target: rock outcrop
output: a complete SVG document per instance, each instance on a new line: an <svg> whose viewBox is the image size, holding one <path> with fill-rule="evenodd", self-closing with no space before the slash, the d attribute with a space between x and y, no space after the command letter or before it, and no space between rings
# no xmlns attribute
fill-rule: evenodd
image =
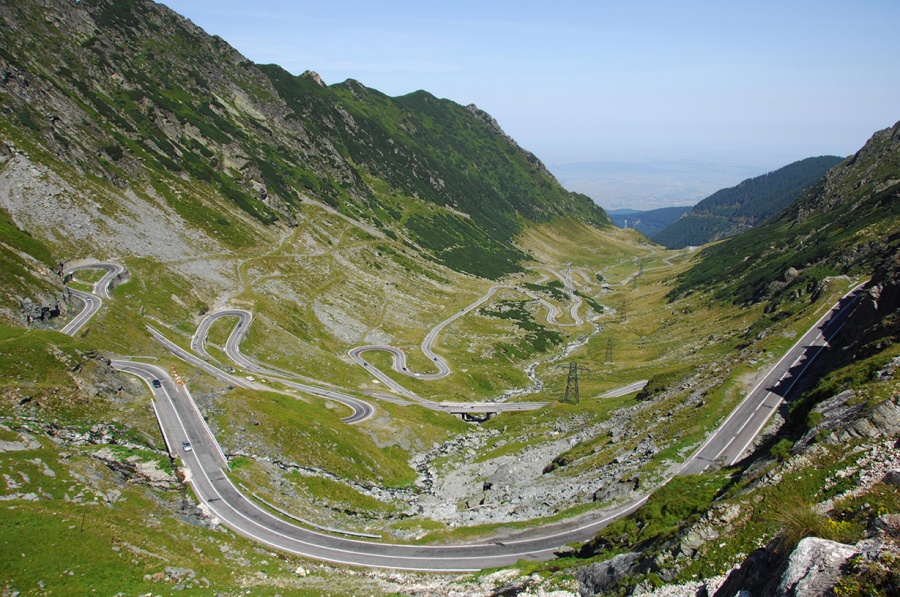
<svg viewBox="0 0 900 597"><path fill-rule="evenodd" d="M776 595L788 597L816 597L827 594L836 584L841 575L841 567L857 550L852 546L814 537L808 537L800 542L788 560L787 566L776 589Z"/></svg>
<svg viewBox="0 0 900 597"><path fill-rule="evenodd" d="M756 595L771 595L780 581L779 566L780 560L773 549L760 548L750 554L740 567L732 571L719 590L715 592L714 597L732 597L742 591L748 591Z"/></svg>
<svg viewBox="0 0 900 597"><path fill-rule="evenodd" d="M607 561L592 564L576 571L576 577L578 581L580 596L585 597L600 594L613 587L631 572L632 568L638 561L640 554L634 552L619 555Z"/></svg>
<svg viewBox="0 0 900 597"><path fill-rule="evenodd" d="M174 489L182 489L183 485L174 475L161 469L155 460L146 460L137 455L124 456L116 453L106 446L92 454L93 458L97 459L129 482L137 484L144 484L157 489L167 490Z"/></svg>
<svg viewBox="0 0 900 597"><path fill-rule="evenodd" d="M818 440L834 445L841 445L854 439L863 438L893 437L900 433L900 405L896 396L872 406L858 400L855 392L849 390L840 393L820 403L814 408L814 412L822 413L822 420L806 433L797 445L794 451L808 447Z"/></svg>
<svg viewBox="0 0 900 597"><path fill-rule="evenodd" d="M743 591L752 595L776 595L780 597L814 597L827 594L834 587L841 576L841 566L858 551L855 547L815 537L802 539L786 561L772 545L753 552L741 566L733 571L713 597L731 597Z"/></svg>

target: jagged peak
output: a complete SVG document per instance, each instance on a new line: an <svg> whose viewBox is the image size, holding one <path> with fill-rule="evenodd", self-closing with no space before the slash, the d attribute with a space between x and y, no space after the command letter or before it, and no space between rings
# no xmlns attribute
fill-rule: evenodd
<svg viewBox="0 0 900 597"><path fill-rule="evenodd" d="M312 80L322 87L326 87L326 85L318 73L311 70L307 70L301 74L301 77L313 79Z"/></svg>
<svg viewBox="0 0 900 597"><path fill-rule="evenodd" d="M503 131L496 119L487 112L477 107L477 104L471 103L464 108L480 119L496 134L506 139L512 144L517 145L513 139Z"/></svg>
<svg viewBox="0 0 900 597"><path fill-rule="evenodd" d="M865 159L882 152L895 152L900 144L900 120L891 127L877 131L867 141L848 161L848 165L853 165L861 159Z"/></svg>
<svg viewBox="0 0 900 597"><path fill-rule="evenodd" d="M358 80L353 78L348 78L342 82L342 85L352 90L357 91L368 91L368 88Z"/></svg>

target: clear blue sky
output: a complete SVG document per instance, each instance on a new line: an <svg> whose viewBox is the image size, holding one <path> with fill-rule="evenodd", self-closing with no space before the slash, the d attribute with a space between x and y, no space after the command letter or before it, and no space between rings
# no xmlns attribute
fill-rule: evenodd
<svg viewBox="0 0 900 597"><path fill-rule="evenodd" d="M853 153L873 132L900 121L900 0L826 0L606 1L456 0L452 2L314 0L162 0L211 34L219 35L254 62L278 64L296 74L313 69L329 84L352 78L395 97L421 88L462 104L474 103L492 114L512 137L549 164L595 161L692 158L731 163L750 162L774 168L811 155Z"/></svg>

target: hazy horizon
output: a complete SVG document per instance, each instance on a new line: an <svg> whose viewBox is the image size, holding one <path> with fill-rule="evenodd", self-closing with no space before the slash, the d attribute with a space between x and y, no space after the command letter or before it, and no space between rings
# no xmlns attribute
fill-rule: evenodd
<svg viewBox="0 0 900 597"><path fill-rule="evenodd" d="M734 164L709 160L682 160L649 159L630 161L613 160L546 165L566 189L586 194L607 211L625 208L643 211L667 207L692 206L720 189L732 187L749 178L757 177L785 166L790 162L780 163L773 167L754 163Z"/></svg>

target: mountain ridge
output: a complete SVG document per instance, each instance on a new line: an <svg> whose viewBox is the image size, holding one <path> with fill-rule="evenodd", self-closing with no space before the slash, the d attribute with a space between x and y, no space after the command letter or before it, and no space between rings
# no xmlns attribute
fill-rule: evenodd
<svg viewBox="0 0 900 597"><path fill-rule="evenodd" d="M449 267L493 277L517 269L526 255L513 246L513 237L529 224L571 214L595 226L610 225L604 211L586 197L564 190L538 159L511 140L488 114L419 91L393 99L352 79L329 87L310 74L295 76L274 65L255 65L218 37L211 36L165 7L144 1L86 0L80 3L50 2L40 6L29 2L11 2L3 10L5 48L28 48L17 56L3 50L3 113L30 134L28 140L71 165L123 189L131 185L182 185L172 177L187 178L192 186L223 197L266 226L280 220L289 226L305 193L348 215L404 238ZM447 212L435 219L427 205L451 208L470 217ZM498 254L492 266L485 264L484 251ZM215 226L206 225L207 232L222 234Z"/></svg>
<svg viewBox="0 0 900 597"><path fill-rule="evenodd" d="M666 207L643 211L639 210L617 210L607 212L614 224L620 228L629 227L634 228L649 238L653 238L659 232L676 221L694 207L689 206L676 206L674 207Z"/></svg>
<svg viewBox="0 0 900 597"><path fill-rule="evenodd" d="M802 193L824 175L827 170L844 159L836 156L819 156L797 161L757 177L746 179L734 187L719 190L695 205L691 211L670 225L650 237L655 241L671 249L679 249L688 246L698 246L728 237L752 227L784 208L799 197Z"/></svg>
<svg viewBox="0 0 900 597"><path fill-rule="evenodd" d="M398 593L504 593L579 589L572 569L586 564L609 577L607 555L637 562L615 593L644 593L661 584L722 574L787 526L770 517L791 495L817 504L854 484L852 475L820 492L832 475L853 470L853 455L873 453L870 435L846 439L841 429L858 421L816 411L818 398L843 395L850 412L895 410L898 274L882 264L897 260L900 125L882 132L777 220L700 252L663 250L634 231L607 228L603 212L557 186L535 157L515 147L492 117L421 91L392 99L351 79L328 87L311 70L301 75L250 63L225 43L140 0L3 4L0 52L0 288L0 440L15 450L4 453L3 570L8 591L159 593L174 587L221 592ZM380 534L387 540L439 543L508 540L512 525L491 516L505 508L517 525L594 515L610 501L630 500L665 483L669 467L697 447L760 374L847 289L874 270L875 277L846 333L810 395L780 409L743 464L665 484L636 516L623 519L579 552L563 547L558 560L453 580L347 570L271 552L216 525L194 506L181 458L169 458L144 382L112 371L111 355L133 355L178 370L231 462L230 476L278 506L323 526ZM341 409L311 394L285 395L230 386L179 360L147 336L149 324L183 347L190 345L199 320L224 306L242 306L255 314L241 348L251 358L377 404L375 416L356 427L341 423ZM506 413L477 425L395 401L365 367L348 362L347 349L362 344L391 345L409 353L412 371L427 371L434 361L419 349L424 332L473 304L495 284L487 277L502 277L507 288L442 332L439 351L456 373L434 383L389 370L389 356L372 363L434 401L485 401L517 387L549 405L528 413ZM79 304L67 299L57 260L90 256L126 261L132 276L74 338L51 330ZM812 531L863 532L885 508L897 512L897 489L877 487L854 504L841 504ZM29 322L19 298L31 294L43 307L69 309L56 320ZM229 363L225 347L231 329L216 323L207 344L212 360ZM167 488L150 488L133 469L149 464L170 474ZM609 398L607 390L650 377L645 393ZM895 429L879 439L900 468ZM98 278L85 271L70 284L87 289ZM548 305L560 305L561 326L553 326ZM821 463L790 443L814 446ZM516 272L528 254L536 271Z"/></svg>
<svg viewBox="0 0 900 597"><path fill-rule="evenodd" d="M772 301L771 308L793 296L813 293L827 275L861 274L892 254L900 243L898 217L900 205L900 125L899 121L894 126L875 132L859 151L828 171L825 176L799 199L754 229L705 249L698 264L680 277L669 297L710 289L716 297L742 304Z"/></svg>

